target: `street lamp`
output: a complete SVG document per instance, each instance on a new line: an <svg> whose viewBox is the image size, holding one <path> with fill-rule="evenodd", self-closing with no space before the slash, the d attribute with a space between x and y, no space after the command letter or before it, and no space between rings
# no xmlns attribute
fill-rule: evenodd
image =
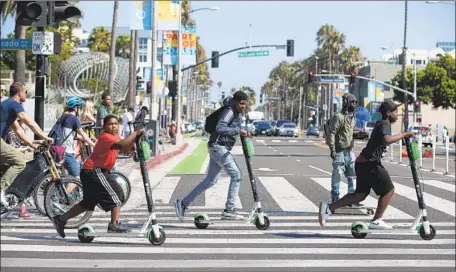
<svg viewBox="0 0 456 272"><path fill-rule="evenodd" d="M182 92L181 87L182 89L182 73L181 69L182 65L182 60L181 56L182 50L182 4L180 1L179 6L178 15L179 19L178 32L178 52L177 75L177 108L176 121L178 136L178 142L180 142L181 136L181 121L182 101L181 96ZM189 13L193 13L197 11L206 10L216 11L220 9L219 7L211 7L207 8L201 8L190 11Z"/></svg>

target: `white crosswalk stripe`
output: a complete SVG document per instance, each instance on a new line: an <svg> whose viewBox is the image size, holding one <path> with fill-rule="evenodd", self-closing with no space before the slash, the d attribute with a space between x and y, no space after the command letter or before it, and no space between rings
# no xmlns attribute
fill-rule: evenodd
<svg viewBox="0 0 456 272"><path fill-rule="evenodd" d="M270 271L282 270L287 271L310 271L314 268L326 268L346 272L348 262L351 267L389 269L400 268L436 270L440 268L455 268L455 216L446 205L454 204L454 199L445 199L443 195L425 192L424 196L430 207L442 213L448 220L435 220L430 222L437 230L437 236L432 240L426 241L410 230L412 215L401 206L390 206L385 213L385 221L395 226L397 232L378 234L369 234L363 239L352 238L350 227L354 221L368 222L371 217L361 211L355 210L329 216L323 229L317 222L318 204L314 196L306 194L299 185L283 177L259 176L257 181L279 210L270 212L271 227L266 231L257 230L253 224L241 221L220 221L220 214L226 200L229 178L223 176L217 185L208 190L202 197L203 204L189 207L185 221L177 221L172 203L181 182L187 182L179 176L167 176L154 188L153 195L159 204L156 208L158 222L165 230L167 238L163 246L152 246L145 237L96 237L91 244L83 244L78 241L76 228L66 230L66 238L59 238L48 217L35 216L31 219L2 219L1 239L2 271L14 268L29 271L46 271L50 269L80 271L120 268L127 270L162 271L168 269L178 269L186 271L200 271L251 269ZM147 217L147 207L141 207L137 209L121 212L121 221L138 231ZM109 213L95 212L88 224L101 231L105 231L110 218ZM330 196L330 178L310 177L304 186L323 190ZM216 223L203 230L195 228L192 216L198 212L205 212ZM426 187L454 194L454 185L443 181L426 180ZM417 205L410 192L413 188L411 182L409 186L396 184L396 194ZM376 198L370 196L363 204L376 207ZM340 194L347 192L346 183L341 182ZM243 199L239 199L237 205L247 211L250 207L242 206Z"/></svg>

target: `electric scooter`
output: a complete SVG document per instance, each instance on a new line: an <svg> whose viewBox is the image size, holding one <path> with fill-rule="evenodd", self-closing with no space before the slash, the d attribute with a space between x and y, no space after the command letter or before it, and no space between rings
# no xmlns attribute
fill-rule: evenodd
<svg viewBox="0 0 456 272"><path fill-rule="evenodd" d="M405 137L405 141L414 183L415 188L419 207L419 212L410 229L411 232L419 234L422 239L427 240L432 240L436 235L436 230L430 223L427 216L426 207L423 196L422 190L417 172L415 161L419 158L418 157L419 152L417 143L410 143L410 139L406 138ZM351 224L351 232L353 237L356 238L361 239L366 237L368 233L386 233L403 232L403 230L396 229L390 230L385 230L369 229L368 224L358 221ZM422 223L419 223L421 219L422 219Z"/></svg>
<svg viewBox="0 0 456 272"><path fill-rule="evenodd" d="M253 171L251 163L251 159L254 155L254 150L253 143L245 137L241 135L241 140L243 152L245 157L251 186L254 200L255 203L250 212L249 215L245 221L250 224L254 224L258 230L267 230L270 225L270 221L266 213L263 212L260 199L258 193L257 185ZM206 213L196 213L194 216L194 222L195 226L199 229L206 229L210 224L214 224Z"/></svg>
<svg viewBox="0 0 456 272"><path fill-rule="evenodd" d="M79 227L78 230L78 239L83 243L89 243L93 241L95 237L125 237L123 236L132 237L139 237L143 236L148 239L151 244L156 245L162 245L166 239L166 234L162 227L158 225L150 184L149 178L145 162L147 157L150 157L150 151L148 147L148 141L142 140L145 135L135 137L135 142L137 157L139 158L141 173L143 180L149 216L139 232L131 233L114 233L96 232L94 228L87 224ZM151 229L148 228L152 222Z"/></svg>

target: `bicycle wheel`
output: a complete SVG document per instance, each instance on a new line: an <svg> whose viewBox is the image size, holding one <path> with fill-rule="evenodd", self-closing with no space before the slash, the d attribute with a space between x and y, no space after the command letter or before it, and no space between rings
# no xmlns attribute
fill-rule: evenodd
<svg viewBox="0 0 456 272"><path fill-rule="evenodd" d="M47 216L47 214L45 208L45 192L46 188L51 180L52 179L50 173L47 173L47 174L43 176L42 180L38 183L33 193L33 198L35 205L36 208L40 214Z"/></svg>
<svg viewBox="0 0 456 272"><path fill-rule="evenodd" d="M131 194L131 185L129 180L126 176L119 172L113 171L110 174L114 176L118 184L119 184L123 191L125 198L124 202L123 201L122 206L126 204L125 203L127 203Z"/></svg>
<svg viewBox="0 0 456 272"><path fill-rule="evenodd" d="M83 195L83 191L81 182L77 179L73 177L63 177L60 182L50 182L45 190L45 208L47 215L51 218L65 213L75 205L82 201ZM86 212L76 217L69 220L66 225L66 228L77 228L85 223L90 219L93 212L91 211L86 211ZM63 190L67 190L68 201L64 196Z"/></svg>

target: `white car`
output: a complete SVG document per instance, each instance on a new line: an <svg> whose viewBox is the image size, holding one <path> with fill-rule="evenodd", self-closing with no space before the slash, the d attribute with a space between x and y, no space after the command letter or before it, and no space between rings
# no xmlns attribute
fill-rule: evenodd
<svg viewBox="0 0 456 272"><path fill-rule="evenodd" d="M279 129L279 136L285 136L298 137L298 129L294 123L284 123Z"/></svg>

